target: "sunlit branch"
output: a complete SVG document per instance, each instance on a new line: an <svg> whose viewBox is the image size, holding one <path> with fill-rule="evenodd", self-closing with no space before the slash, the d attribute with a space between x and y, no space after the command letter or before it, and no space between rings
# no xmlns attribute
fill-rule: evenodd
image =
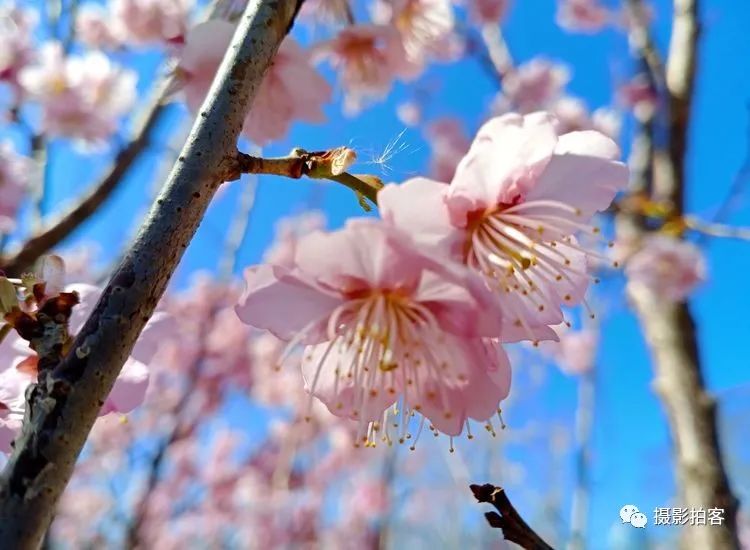
<svg viewBox="0 0 750 550"><path fill-rule="evenodd" d="M482 39L493 67L501 80L513 69L513 60L500 28L497 24L484 24L480 31Z"/></svg>
<svg viewBox="0 0 750 550"><path fill-rule="evenodd" d="M0 538L7 547L21 550L38 548L49 525L56 504L71 476L77 458L104 402L143 328L153 312L184 252L196 231L216 190L222 182L236 154L236 145L245 117L267 69L296 16L300 3L256 0L248 5L180 156L133 244L104 290L93 312L79 332L68 353L40 382L29 386L23 427L0 479Z"/></svg>
<svg viewBox="0 0 750 550"><path fill-rule="evenodd" d="M283 176L294 179L298 179L304 176L314 179L325 179L338 182L354 191L358 196L368 199L372 204L377 205L377 192L384 186L378 177L367 175L353 175L344 171L353 161L355 152L345 147L340 147L326 151L310 152L296 147L290 154L284 157L268 158L257 157L242 153L237 153L227 166L227 171L224 177L226 181L238 179L242 173L274 175Z"/></svg>
<svg viewBox="0 0 750 550"><path fill-rule="evenodd" d="M735 227L728 225L716 223L705 222L696 217L685 215L683 220L686 227L694 231L713 237L729 238L743 240L750 240L750 227Z"/></svg>

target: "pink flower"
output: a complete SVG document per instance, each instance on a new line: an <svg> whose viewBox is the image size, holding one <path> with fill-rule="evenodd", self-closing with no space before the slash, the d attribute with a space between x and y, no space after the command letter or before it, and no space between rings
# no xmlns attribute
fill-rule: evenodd
<svg viewBox="0 0 750 550"><path fill-rule="evenodd" d="M397 106L396 111L397 118L407 127L414 127L420 124L422 117L422 111L421 106L416 102L411 101L407 102L402 102Z"/></svg>
<svg viewBox="0 0 750 550"><path fill-rule="evenodd" d="M558 24L563 28L572 32L581 32L592 33L597 32L611 22L612 16L609 10L600 5L599 0L559 0L556 19Z"/></svg>
<svg viewBox="0 0 750 550"><path fill-rule="evenodd" d="M509 5L509 0L469 0L469 9L472 19L479 24L498 24L505 18Z"/></svg>
<svg viewBox="0 0 750 550"><path fill-rule="evenodd" d="M607 108L600 108L590 113L582 100L568 96L563 96L552 103L549 110L557 120L557 130L560 135L574 131L589 130L596 130L617 141L619 137L621 118L617 112Z"/></svg>
<svg viewBox="0 0 750 550"><path fill-rule="evenodd" d="M562 371L570 375L581 375L591 370L594 366L599 338L596 330L586 328L579 330L572 330L563 324L554 328L559 337L559 342L545 342L545 349L554 357Z"/></svg>
<svg viewBox="0 0 750 550"><path fill-rule="evenodd" d="M400 35L394 27L383 25L354 25L342 29L334 39L316 46L318 58L327 59L338 72L340 82L346 94L345 101L345 109L352 114L360 110L365 100L381 99L389 93L395 78L410 79L417 75L420 68L409 60Z"/></svg>
<svg viewBox="0 0 750 550"><path fill-rule="evenodd" d="M526 114L549 107L552 102L561 96L564 88L570 78L569 70L564 66L541 58L535 58L530 61L519 66L504 77L502 93L495 102L494 110L499 114L512 111Z"/></svg>
<svg viewBox="0 0 750 550"><path fill-rule="evenodd" d="M120 46L123 40L121 29L118 25L114 24L111 16L104 7L96 4L85 4L78 9L75 23L76 37L83 44L91 48L97 49L104 48L114 48Z"/></svg>
<svg viewBox="0 0 750 550"><path fill-rule="evenodd" d="M459 163L468 150L471 144L463 129L459 120L452 118L444 118L432 122L427 129L426 136L431 148L430 173L436 179L440 181L447 181L451 180Z"/></svg>
<svg viewBox="0 0 750 550"><path fill-rule="evenodd" d="M321 212L311 211L298 216L283 219L277 224L275 240L264 253L263 262L293 269L295 257L300 239L305 235L324 228L326 224L325 216Z"/></svg>
<svg viewBox="0 0 750 550"><path fill-rule="evenodd" d="M16 79L20 70L33 59L34 44L32 34L37 18L37 13L31 10L18 8L12 5L5 4L0 7L0 81L9 82L14 88L17 83Z"/></svg>
<svg viewBox="0 0 750 550"><path fill-rule="evenodd" d="M460 266L425 256L412 246L407 236L391 226L371 220L350 220L343 230L327 234L318 231L300 241L293 270L275 266L262 266L246 270L246 291L235 310L243 321L291 342L290 349L298 343L306 343L302 368L308 391L325 403L333 414L359 420L358 435L371 444L376 436L390 439L391 415L398 415L391 407L402 396L403 402L398 411L399 439L405 439L411 411L419 411L439 430L452 436L460 433L468 417L486 421L495 412L499 401L507 395L510 375L507 359L501 348L492 348L480 338L499 334L499 315L479 280Z"/></svg>
<svg viewBox="0 0 750 550"><path fill-rule="evenodd" d="M158 43L179 44L184 42L192 2L188 0L113 0L112 9L112 15L117 25L121 25L124 38L127 42L140 45Z"/></svg>
<svg viewBox="0 0 750 550"><path fill-rule="evenodd" d="M454 26L454 18L453 9L450 0L376 0L372 8L374 22L381 24L391 24L397 29L401 36L405 50L409 60L417 64L423 64L428 54L441 50L441 44L445 43L453 32Z"/></svg>
<svg viewBox="0 0 750 550"><path fill-rule="evenodd" d="M243 132L250 140L259 145L264 145L268 142L281 139L288 133L291 123L297 119L312 123L323 123L326 119L321 106L331 100L332 89L322 76L311 66L309 57L292 38L287 37L281 45L272 65L265 75L251 108L245 120Z"/></svg>
<svg viewBox="0 0 750 550"><path fill-rule="evenodd" d="M625 270L629 285L640 286L647 288L659 298L677 302L685 300L697 285L706 280L706 264L703 255L698 247L691 243L664 235L655 235L647 238L641 249L628 260Z"/></svg>
<svg viewBox="0 0 750 550"><path fill-rule="evenodd" d="M349 0L305 0L302 5L300 12L301 17L313 18L324 23L337 23L346 22L350 14Z"/></svg>
<svg viewBox="0 0 750 550"><path fill-rule="evenodd" d="M544 112L530 115L509 114L490 120L480 129L468 153L462 160L450 185L422 178L412 179L399 186L389 185L379 192L379 205L384 218L410 233L422 246L461 261L481 274L489 288L497 294L505 317L502 339L506 341L529 339L556 338L549 326L563 322L562 305L572 305L582 300L589 279L586 261L591 252L580 246L573 235L580 230L595 234L599 231L586 225L595 212L606 209L617 192L627 185L627 167L615 160L620 152L613 141L595 131L576 132L558 135L554 118Z"/></svg>
<svg viewBox="0 0 750 550"><path fill-rule="evenodd" d="M33 168L33 164L30 159L16 153L10 142L0 142L0 233L8 233L14 229L17 210L26 193Z"/></svg>
<svg viewBox="0 0 750 550"><path fill-rule="evenodd" d="M0 452L9 452L14 433L7 437L9 430L14 432L19 428L25 406L24 392L29 385L37 380L37 356L14 331L0 343L0 445ZM147 324L100 411L100 416L114 412L128 413L140 404L144 398L149 378L148 363L152 360L161 339L172 330L172 319L157 312ZM93 310L102 290L90 285L76 284L65 287L65 292L77 292L81 301L73 310L69 324L71 335L76 334L82 327L87 317Z"/></svg>
<svg viewBox="0 0 750 550"><path fill-rule="evenodd" d="M627 83L621 86L618 91L618 97L622 103L633 110L639 118L648 117L658 107L658 95L647 76L643 74L638 74Z"/></svg>
<svg viewBox="0 0 750 550"><path fill-rule="evenodd" d="M48 43L42 47L38 63L24 68L18 78L26 92L43 107L42 120L43 130L51 135L78 138L90 143L100 143L116 131L118 120L129 111L136 98L136 74L113 65L108 58L99 52L89 52L82 56L73 56L66 58L59 43Z"/></svg>
<svg viewBox="0 0 750 550"><path fill-rule="evenodd" d="M292 38L287 37L282 44L258 91L252 107L245 118L243 134L259 146L283 138L294 120L302 120L317 124L326 120L321 106L331 98L331 88L310 64L309 57ZM227 21L213 20L196 26L188 34L177 73L182 85L189 108L194 112L198 111L210 87L217 69L232 38L235 26Z"/></svg>

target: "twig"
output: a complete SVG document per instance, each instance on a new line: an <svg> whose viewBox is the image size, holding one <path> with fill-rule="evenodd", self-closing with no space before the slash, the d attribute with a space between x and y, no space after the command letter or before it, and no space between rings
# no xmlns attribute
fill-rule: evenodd
<svg viewBox="0 0 750 550"><path fill-rule="evenodd" d="M354 152L346 147L339 147L327 151L309 152L296 147L290 154L284 157L264 158L239 153L231 160L224 177L227 181L237 179L242 173L256 174L279 175L294 179L298 179L304 176L314 179L326 179L338 182L349 188L359 196L367 198L372 204L377 205L377 192L382 188L383 184L377 177L368 175L353 175L343 171L349 163L340 164L342 157L353 160Z"/></svg>
<svg viewBox="0 0 750 550"><path fill-rule="evenodd" d="M32 385L27 392L26 418L12 454L0 478L0 539L6 547L22 550L39 548L57 502L73 471L74 465L101 407L144 326L152 314L186 248L194 235L215 192L236 155L236 145L246 113L281 42L290 28L299 6L298 2L279 2L275 0L254 0L247 7L181 154L142 228L65 357L52 371L46 384Z"/></svg>
<svg viewBox="0 0 750 550"><path fill-rule="evenodd" d="M527 524L516 510L508 498L504 490L491 484L469 486L478 502L492 504L498 512L487 512L485 516L490 526L497 529L501 529L505 539L513 542L527 550L553 550L553 548L548 544Z"/></svg>
<svg viewBox="0 0 750 550"><path fill-rule="evenodd" d="M728 225L717 223L705 222L696 217L685 215L683 220L686 227L707 236L745 240L750 240L750 228L746 227L735 227Z"/></svg>

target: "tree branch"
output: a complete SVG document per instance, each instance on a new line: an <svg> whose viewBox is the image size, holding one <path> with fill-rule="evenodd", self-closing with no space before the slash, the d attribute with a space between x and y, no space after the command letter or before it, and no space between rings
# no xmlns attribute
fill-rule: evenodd
<svg viewBox="0 0 750 550"><path fill-rule="evenodd" d="M469 486L478 502L492 504L499 513L489 512L484 515L491 527L502 530L504 538L513 542L527 550L553 550L523 519L513 506L503 489L490 484Z"/></svg>
<svg viewBox="0 0 750 550"><path fill-rule="evenodd" d="M737 500L731 491L720 448L717 429L715 400L706 390L701 367L695 324L687 304L669 302L648 289L632 285L629 292L653 357L655 376L654 387L665 406L672 439L677 481L681 505L690 508L724 508L724 521L722 525L693 525L684 527L683 547L691 549L733 549L739 547L736 526ZM696 0L674 0L673 26L666 71L666 89L669 112L668 134L669 144L667 152L654 149L650 167L639 161L633 166L636 186L643 177L651 188L650 201L665 203L673 214L682 218L685 185L685 164L692 99L695 80L698 37L698 9ZM624 212L618 218L618 233L627 230L627 237L641 238L647 230L643 222Z"/></svg>
<svg viewBox="0 0 750 550"><path fill-rule="evenodd" d="M12 275L20 275L31 267L37 259L59 244L86 221L114 192L124 180L125 176L141 153L148 147L151 134L166 108L162 103L168 84L166 83L156 92L154 100L146 110L143 120L134 134L132 141L120 151L104 176L91 190L87 195L55 221L27 240L20 249L9 256L0 258L0 268Z"/></svg>
<svg viewBox="0 0 750 550"><path fill-rule="evenodd" d="M38 548L51 519L55 504L72 474L75 462L103 403L143 327L151 315L179 261L198 227L211 199L236 155L236 143L247 111L270 63L292 22L300 1L252 0L248 5L181 154L139 234L112 277L95 308L61 363L28 390L26 412L23 428L0 480L0 539L6 547L22 550Z"/></svg>
<svg viewBox="0 0 750 550"><path fill-rule="evenodd" d="M344 171L356 158L354 151L346 147L339 147L327 151L309 152L297 147L286 157L266 158L257 157L242 153L238 153L234 159L230 159L231 163L225 175L227 180L238 179L242 173L257 174L278 175L296 179L306 176L312 179L326 179L335 181L349 188L359 196L367 199L377 206L377 193L383 186L382 181L375 176L359 174L353 175Z"/></svg>

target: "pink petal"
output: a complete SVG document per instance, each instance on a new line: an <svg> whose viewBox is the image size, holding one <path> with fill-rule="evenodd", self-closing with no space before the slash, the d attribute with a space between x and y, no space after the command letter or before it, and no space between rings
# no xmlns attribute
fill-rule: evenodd
<svg viewBox="0 0 750 550"><path fill-rule="evenodd" d="M260 329L268 330L282 340L290 340L304 329L308 329L310 339L323 336L312 329L312 324L320 321L321 327L331 312L343 301L338 296L314 285L299 274L283 267L263 265L245 270L246 289L234 309L242 322Z"/></svg>
<svg viewBox="0 0 750 550"><path fill-rule="evenodd" d="M301 271L311 276L319 283L345 294L355 293L375 289L399 289L410 292L417 286L427 259L411 250L408 237L393 226L374 220L356 219L348 221L344 229L333 233L314 232L299 242L295 260Z"/></svg>
<svg viewBox="0 0 750 550"><path fill-rule="evenodd" d="M557 140L553 117L545 113L540 113L524 116L511 113L491 119L479 131L469 152L459 164L447 195L447 203L454 224L462 227L467 225L467 214L501 204L512 204L525 196L534 181L544 169L552 156Z"/></svg>
<svg viewBox="0 0 750 550"><path fill-rule="evenodd" d="M149 382L149 371L147 366L139 361L129 358L124 365L114 384L112 389L100 411L100 416L114 412L123 413L127 413L133 410L143 402Z"/></svg>
<svg viewBox="0 0 750 550"><path fill-rule="evenodd" d="M459 257L464 232L451 224L449 213L445 200L445 195L449 188L446 184L425 178L418 177L408 180L401 185L389 184L378 192L378 206L383 219L410 234L417 243Z"/></svg>
<svg viewBox="0 0 750 550"><path fill-rule="evenodd" d="M616 161L620 154L618 146L611 139L596 131L581 131L566 134L560 137L555 152L546 169L537 182L526 196L526 201L541 200L560 201L578 208L581 213L574 218L579 222L587 220L597 211L601 211L609 207L617 192L623 190L628 182L628 168L621 162ZM544 207L525 210L526 215L545 212ZM555 210L554 214L559 214L559 210Z"/></svg>

